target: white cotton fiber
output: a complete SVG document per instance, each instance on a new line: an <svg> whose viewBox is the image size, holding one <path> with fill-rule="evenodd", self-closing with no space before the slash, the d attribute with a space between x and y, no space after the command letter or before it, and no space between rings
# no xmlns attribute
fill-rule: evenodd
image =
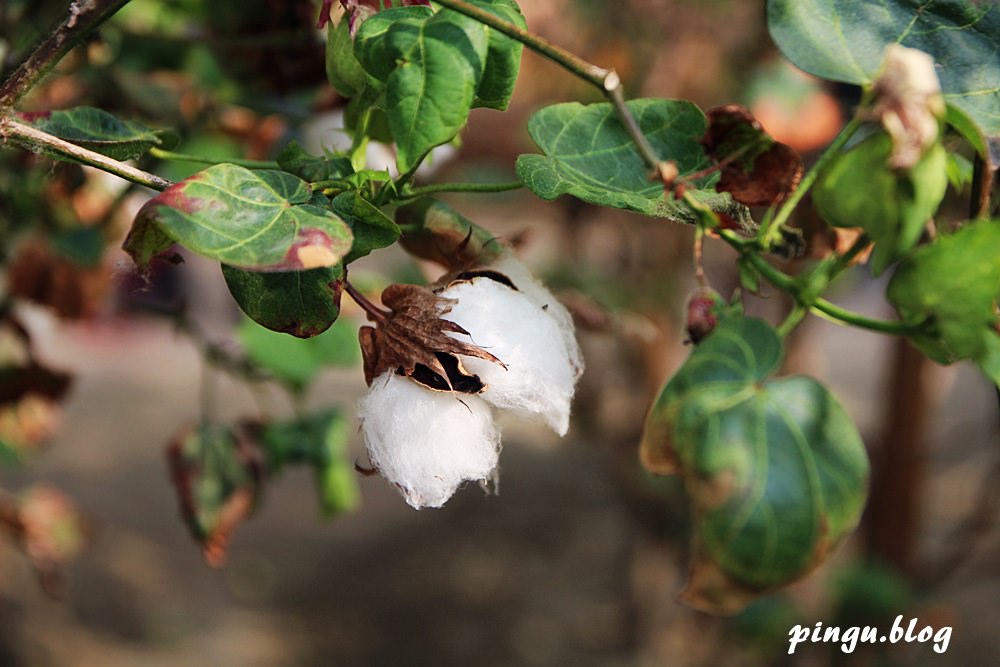
<svg viewBox="0 0 1000 667"><path fill-rule="evenodd" d="M366 397L359 403L359 415L370 459L382 476L397 486L409 504L417 509L442 506L465 481L490 480L495 477L500 447L500 434L495 426L490 407L477 396L430 390L405 377L386 372L374 380Z"/></svg>
<svg viewBox="0 0 1000 667"><path fill-rule="evenodd" d="M571 400L574 392L576 373L568 354L562 330L554 317L520 291L486 277L477 277L470 281L457 282L442 292L440 296L458 300L445 317L466 329L471 335L451 334L458 339L471 342L499 358L507 367L480 358L462 357L463 364L468 371L476 374L487 386L481 397L498 408L542 416L559 435L564 435L568 429Z"/></svg>
<svg viewBox="0 0 1000 667"><path fill-rule="evenodd" d="M579 377L584 369L582 354L576 338L572 316L565 306L561 304L545 286L533 276L527 267L512 252L507 252L487 268L505 274L517 288L533 303L540 307L555 320L559 328L565 349L575 377Z"/></svg>

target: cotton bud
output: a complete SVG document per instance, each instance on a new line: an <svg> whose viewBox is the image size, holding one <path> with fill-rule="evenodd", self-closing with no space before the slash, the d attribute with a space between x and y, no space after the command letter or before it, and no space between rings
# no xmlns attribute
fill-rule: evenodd
<svg viewBox="0 0 1000 667"><path fill-rule="evenodd" d="M693 344L697 344L715 329L720 311L724 305L724 301L717 292L707 287L701 287L695 291L687 302L686 327L690 340Z"/></svg>
<svg viewBox="0 0 1000 667"><path fill-rule="evenodd" d="M410 505L417 509L442 506L465 481L492 480L496 474L500 444L500 435L494 424L489 406L477 396L430 390L403 376L388 372L376 377L367 396L360 403L359 414L371 462L381 475L398 488Z"/></svg>
<svg viewBox="0 0 1000 667"><path fill-rule="evenodd" d="M894 44L887 46L882 70L873 88L876 97L874 111L893 140L893 151L888 162L893 168L910 169L917 163L928 147L935 143L938 137L940 119L946 111L933 58L924 52Z"/></svg>
<svg viewBox="0 0 1000 667"><path fill-rule="evenodd" d="M542 417L561 436L568 430L571 398L583 364L568 311L512 256L498 262L448 275L433 286L391 285L382 294L382 304L389 310L369 312L375 327L363 327L359 332L369 393L361 402L359 412L369 457L375 469L402 492L408 503L416 508L442 506L465 481L495 480L500 445L490 406Z"/></svg>
<svg viewBox="0 0 1000 667"><path fill-rule="evenodd" d="M572 332L572 320L562 321L548 312L557 310L555 299L542 299L541 287L524 280L505 282L487 276L498 267L492 267L482 275L454 282L439 294L456 301L447 317L467 331L467 335L455 333L450 334L458 340L471 343L486 350L503 362L504 366L479 358L467 358L463 360L468 371L477 375L487 385L480 396L494 406L523 414L540 416L561 436L567 432L575 381L582 367ZM528 293L520 291L519 285L525 285Z"/></svg>

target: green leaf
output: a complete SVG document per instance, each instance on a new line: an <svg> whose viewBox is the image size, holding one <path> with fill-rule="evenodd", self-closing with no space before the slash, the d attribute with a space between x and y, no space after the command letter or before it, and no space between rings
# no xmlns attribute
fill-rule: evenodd
<svg viewBox="0 0 1000 667"><path fill-rule="evenodd" d="M138 214L123 247L143 269L151 257L168 247L167 240L177 242L197 253L239 268L261 271L291 271L337 265L349 251L353 240L347 224L328 209L315 205L326 201L322 195L315 195L304 181L286 172L265 170L251 170L231 164L219 164L211 167L172 186L145 204Z"/></svg>
<svg viewBox="0 0 1000 667"><path fill-rule="evenodd" d="M661 183L650 180L647 169L611 105L607 103L584 105L575 102L548 106L535 113L528 122L528 132L545 155L520 155L516 165L517 176L537 195L547 201L568 193L586 202L634 211L651 216L692 223L696 221L684 203L665 197ZM694 173L710 163L699 141L707 129L705 116L694 104L686 101L658 99L639 99L627 103L642 131L660 159L676 161L681 176ZM729 196L706 190L694 191L695 196L715 210L725 212L742 221L750 219L746 208L733 202Z"/></svg>
<svg viewBox="0 0 1000 667"><path fill-rule="evenodd" d="M941 144L936 142L910 171L894 169L888 165L893 140L884 132L880 131L834 159L834 163L824 172L814 189L813 198L818 211L827 222L837 227L862 227L876 244L872 260L872 271L880 275L890 264L910 251L919 239L925 225L935 214L947 190L947 153Z"/></svg>
<svg viewBox="0 0 1000 667"><path fill-rule="evenodd" d="M852 422L835 398L815 380L806 377L770 378L781 362L781 339L766 323L757 319L728 316L697 347L678 373L668 382L648 415L642 446L643 461L656 472L678 472L684 480L694 513L694 558L691 579L683 596L688 603L712 611L734 612L760 594L800 578L824 560L829 553L857 524L866 496L868 464L864 446Z"/></svg>
<svg viewBox="0 0 1000 667"><path fill-rule="evenodd" d="M347 420L335 409L287 422L272 422L264 425L259 432L259 440L268 458L268 469L276 470L289 463L305 463L315 468L318 495L325 515L331 516L355 509L360 503L360 493L348 446L350 428Z"/></svg>
<svg viewBox="0 0 1000 667"><path fill-rule="evenodd" d="M354 42L350 35L349 22L345 17L334 26L333 22L329 23L325 61L327 78L335 90L346 98L354 97L363 90L366 84L367 76L354 54Z"/></svg>
<svg viewBox="0 0 1000 667"><path fill-rule="evenodd" d="M411 6L394 8L379 12L365 20L358 30L354 40L354 52L359 62L366 71L378 81L386 82L397 65L389 54L387 36L394 23L410 19L421 21L433 17L433 11L427 6Z"/></svg>
<svg viewBox="0 0 1000 667"><path fill-rule="evenodd" d="M237 331L237 335L247 354L252 361L278 379L299 390L304 389L324 367L354 367L360 360L360 351L357 339L357 330L354 324L340 319L322 333L311 338L303 339L272 331L245 319Z"/></svg>
<svg viewBox="0 0 1000 667"><path fill-rule="evenodd" d="M322 157L313 155L304 150L296 141L291 141L277 157L277 161L282 170L292 174L308 182L315 182L345 178L354 173L349 159L345 157Z"/></svg>
<svg viewBox="0 0 1000 667"><path fill-rule="evenodd" d="M22 119L37 129L75 144L118 160L127 160L141 156L153 147L169 148L177 143L177 137L172 132L151 129L139 123L120 119L101 109L86 107L77 107L72 109L38 113L21 114Z"/></svg>
<svg viewBox="0 0 1000 667"><path fill-rule="evenodd" d="M308 270L275 273L248 271L222 264L222 271L231 294L245 314L259 324L270 330L289 334L301 338L309 338L320 334L328 329L336 320L340 311L340 302L345 276L344 264Z"/></svg>
<svg viewBox="0 0 1000 667"><path fill-rule="evenodd" d="M988 374L993 376L998 351L997 304L1000 298L1000 220L971 222L953 234L939 237L931 244L921 247L899 266L886 292L903 320L916 323L926 321L925 331L912 336L912 340L927 356L940 363L947 364L963 359L970 359L981 363Z"/></svg>
<svg viewBox="0 0 1000 667"><path fill-rule="evenodd" d="M897 43L929 53L934 58L945 99L962 109L990 136L1000 135L1000 59L995 57L1000 50L1000 5L994 2L887 0L880 2L850 2L846 0L767 0L767 17L770 33L782 53L798 67L818 77L857 84L870 84L878 73L887 44Z"/></svg>
<svg viewBox="0 0 1000 667"><path fill-rule="evenodd" d="M946 106L945 123L960 134L986 162L990 159L988 141L974 121L963 110L949 102Z"/></svg>
<svg viewBox="0 0 1000 667"><path fill-rule="evenodd" d="M523 45L494 29L488 28L488 52L482 77L477 90L473 106L490 108L500 110L506 110L513 92L519 72ZM527 28L526 22L517 4L512 0L473 0L473 4L521 28Z"/></svg>
<svg viewBox="0 0 1000 667"><path fill-rule="evenodd" d="M354 237L354 242L351 250L343 262L348 263L365 256L378 249L390 246L397 241L402 233L399 226L357 192L344 192L333 199L331 209L349 224Z"/></svg>
<svg viewBox="0 0 1000 667"><path fill-rule="evenodd" d="M367 20L358 31L355 52L362 65L370 74L386 83L384 107L397 148L397 166L402 173L410 170L433 148L452 140L467 121L483 70L488 50L486 30L483 25L455 12L443 11L426 18L414 13L404 14L403 9L420 9L412 7L386 10Z"/></svg>

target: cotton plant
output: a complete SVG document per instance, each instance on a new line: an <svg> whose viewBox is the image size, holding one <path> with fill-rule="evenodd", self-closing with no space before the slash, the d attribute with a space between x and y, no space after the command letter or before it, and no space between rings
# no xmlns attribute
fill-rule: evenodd
<svg viewBox="0 0 1000 667"><path fill-rule="evenodd" d="M358 410L369 457L375 470L396 487L413 508L440 507L467 481L497 482L501 434L494 421L494 408L541 420L560 436L566 435L575 385L584 367L570 314L508 249L493 263L449 274L428 287L392 285L382 295L383 303L391 310L373 327L364 327L360 334L369 389Z"/></svg>

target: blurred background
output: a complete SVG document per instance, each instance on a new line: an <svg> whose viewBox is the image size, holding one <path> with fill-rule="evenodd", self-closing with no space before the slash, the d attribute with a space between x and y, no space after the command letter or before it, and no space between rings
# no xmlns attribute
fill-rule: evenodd
<svg viewBox="0 0 1000 667"><path fill-rule="evenodd" d="M26 557L16 541L0 541L0 666L545 665L963 665L1000 652L993 616L1000 598L1000 423L996 390L970 366L937 367L900 341L811 319L792 338L785 371L813 373L829 385L856 421L872 456L873 490L863 524L827 565L800 582L730 618L707 617L674 601L686 577L687 511L678 483L645 474L635 456L645 410L661 384L687 357L682 311L693 286L692 229L569 200L544 203L527 192L444 197L456 210L517 245L526 261L574 312L586 360L569 435L560 441L538 424L506 420L498 496L468 486L440 510L413 511L381 477L359 477L361 506L331 519L321 516L310 470L292 467L269 479L255 515L236 529L225 568L209 569L181 519L165 456L166 446L204 413L209 390L213 417L222 422L339 406L350 422L350 457L367 464L352 410L365 388L353 337L364 318L345 303L335 343L342 352L293 401L265 381L247 384L204 359L238 358L253 341L216 265L187 253L183 265L160 267L148 285L133 276L119 243L148 192L82 168L7 149L0 152L0 254L5 265L4 317L17 318L38 362L73 377L61 402L2 407L0 435L17 434L26 448L0 469L0 488L35 507L53 542ZM23 106L25 110L91 105L179 133L178 153L271 160L294 138L313 153L343 145L343 105L325 80L323 33L314 29L320 3L307 0L134 0L84 47L73 52ZM521 3L530 29L595 63L618 69L631 96L690 98L704 108L732 102L745 103L772 134L810 159L840 128L855 92L822 85L783 63L767 36L762 2L739 0L549 0ZM527 51L509 112L476 110L457 147L439 153L420 181L512 181L515 156L535 150L524 128L531 112L550 102L598 101L593 90ZM947 654L935 654L930 644L859 646L851 656L830 645L803 645L786 656L791 626L890 624L897 614L954 630ZM0 55L4 76L66 10L66 1L0 1ZM434 277L434 269L391 247L352 266L352 279L370 287ZM892 317L881 280L858 266L829 295L835 302L872 316ZM739 284L732 251L709 241L705 259L709 282L727 298ZM746 297L747 311L778 322L789 303L766 288L762 297ZM177 181L202 166L144 158L141 167ZM836 241L819 230L808 234L812 257ZM963 198L955 194L950 215L963 218ZM392 155L370 154L376 169ZM795 272L810 254L783 267Z"/></svg>

